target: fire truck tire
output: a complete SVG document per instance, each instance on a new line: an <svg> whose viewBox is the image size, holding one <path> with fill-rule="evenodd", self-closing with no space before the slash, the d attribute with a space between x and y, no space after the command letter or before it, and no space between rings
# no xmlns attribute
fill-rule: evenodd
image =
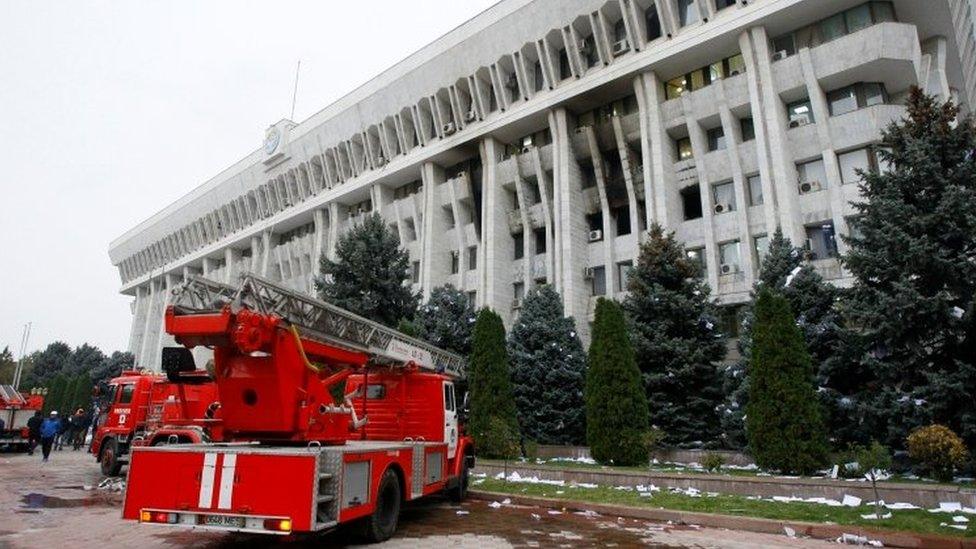
<svg viewBox="0 0 976 549"><path fill-rule="evenodd" d="M373 513L364 520L363 527L363 535L369 543L377 543L389 539L395 532L397 527L402 498L399 480L396 473L391 469L387 469L383 476L379 485L376 501L376 507Z"/></svg>
<svg viewBox="0 0 976 549"><path fill-rule="evenodd" d="M449 490L448 493L449 499L454 503L461 503L466 498L469 484L469 469L466 465L462 465L462 470L457 485Z"/></svg>
<svg viewBox="0 0 976 549"><path fill-rule="evenodd" d="M118 476L123 464L119 461L119 448L118 441L114 438L109 438L103 442L99 460L102 473L107 476Z"/></svg>

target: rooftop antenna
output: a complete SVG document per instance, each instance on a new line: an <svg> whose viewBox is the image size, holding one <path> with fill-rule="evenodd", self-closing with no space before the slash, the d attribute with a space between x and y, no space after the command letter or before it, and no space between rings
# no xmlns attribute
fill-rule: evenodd
<svg viewBox="0 0 976 549"><path fill-rule="evenodd" d="M20 359L15 370L13 381L13 386L15 391L19 389L20 382L24 365L26 354L26 350L32 326L32 322L28 322L24 327L20 350Z"/></svg>
<svg viewBox="0 0 976 549"><path fill-rule="evenodd" d="M294 120L294 114L296 101L300 67L300 58L297 63L296 74L293 93L293 98L291 110L290 120Z"/></svg>

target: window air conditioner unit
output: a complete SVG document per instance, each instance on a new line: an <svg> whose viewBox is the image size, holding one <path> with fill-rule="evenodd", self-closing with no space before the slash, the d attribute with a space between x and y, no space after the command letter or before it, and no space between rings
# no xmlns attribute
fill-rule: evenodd
<svg viewBox="0 0 976 549"><path fill-rule="evenodd" d="M800 194L805 194L815 192L822 190L822 184L818 181L807 181L799 183L798 188Z"/></svg>
<svg viewBox="0 0 976 549"><path fill-rule="evenodd" d="M716 203L713 209L716 214L726 213L732 211L731 205L726 203Z"/></svg>
<svg viewBox="0 0 976 549"><path fill-rule="evenodd" d="M797 128L811 123L810 115L806 114L795 114L790 117L789 124L789 128Z"/></svg>
<svg viewBox="0 0 976 549"><path fill-rule="evenodd" d="M465 121L468 122L472 122L476 120L477 116L476 110L473 108L467 112L465 116Z"/></svg>
<svg viewBox="0 0 976 549"><path fill-rule="evenodd" d="M522 306L522 299L518 298L514 298L512 301L512 309L520 309Z"/></svg>
<svg viewBox="0 0 976 549"><path fill-rule="evenodd" d="M506 82L506 86L512 93L516 93L519 89L517 77L514 73L509 76Z"/></svg>
<svg viewBox="0 0 976 549"><path fill-rule="evenodd" d="M723 264L719 267L722 274L730 274L738 272L739 268L737 264Z"/></svg>
<svg viewBox="0 0 976 549"><path fill-rule="evenodd" d="M579 126L575 129L576 133L581 134L583 134L589 126L584 125L580 125L582 126Z"/></svg>
<svg viewBox="0 0 976 549"><path fill-rule="evenodd" d="M456 130L455 123L452 121L443 125L443 132L445 135L449 135L453 134Z"/></svg>
<svg viewBox="0 0 976 549"><path fill-rule="evenodd" d="M742 71L739 69L734 69L732 70L731 70L728 76L731 77L731 76L735 76L741 74Z"/></svg>
<svg viewBox="0 0 976 549"><path fill-rule="evenodd" d="M784 59L789 56L787 50L779 50L773 54L772 59L774 61L778 61Z"/></svg>
<svg viewBox="0 0 976 549"><path fill-rule="evenodd" d="M613 44L613 55L616 56L622 55L628 51L630 47L629 42L626 38L619 40Z"/></svg>
<svg viewBox="0 0 976 549"><path fill-rule="evenodd" d="M591 267L584 267L583 272L584 278L589 279L595 278L594 277L594 269Z"/></svg>
<svg viewBox="0 0 976 549"><path fill-rule="evenodd" d="M531 145L527 145L525 146L520 147L519 151L522 155L523 154L529 153L532 148L532 146Z"/></svg>
<svg viewBox="0 0 976 549"><path fill-rule="evenodd" d="M603 235L602 230L596 229L598 230L590 230L588 237L590 242L594 242L599 241L603 239Z"/></svg>

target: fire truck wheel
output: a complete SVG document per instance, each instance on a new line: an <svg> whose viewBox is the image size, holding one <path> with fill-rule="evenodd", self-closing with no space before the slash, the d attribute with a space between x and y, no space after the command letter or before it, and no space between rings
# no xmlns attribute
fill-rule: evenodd
<svg viewBox="0 0 976 549"><path fill-rule="evenodd" d="M469 483L469 468L466 466L462 466L462 471L457 486L449 490L448 496L452 502L459 503L463 501L467 494Z"/></svg>
<svg viewBox="0 0 976 549"><path fill-rule="evenodd" d="M376 502L376 507L373 513L365 519L363 526L366 539L372 543L382 542L390 538L395 532L397 527L401 502L401 493L399 481L396 474L391 468L384 473L379 486Z"/></svg>
<svg viewBox="0 0 976 549"><path fill-rule="evenodd" d="M118 455L119 449L117 440L113 438L108 438L103 444L100 454L100 462L101 472L107 476L117 476L121 470L122 465L118 459Z"/></svg>

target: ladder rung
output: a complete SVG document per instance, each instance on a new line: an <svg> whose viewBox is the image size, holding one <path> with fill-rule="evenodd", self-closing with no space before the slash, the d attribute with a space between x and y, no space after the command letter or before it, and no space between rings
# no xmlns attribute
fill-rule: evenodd
<svg viewBox="0 0 976 549"><path fill-rule="evenodd" d="M330 480L334 477L332 473L320 473L319 478L321 480Z"/></svg>
<svg viewBox="0 0 976 549"><path fill-rule="evenodd" d="M335 499L333 495L329 494L325 494L327 495L319 495L317 499L318 504L319 503L324 503L333 501Z"/></svg>

